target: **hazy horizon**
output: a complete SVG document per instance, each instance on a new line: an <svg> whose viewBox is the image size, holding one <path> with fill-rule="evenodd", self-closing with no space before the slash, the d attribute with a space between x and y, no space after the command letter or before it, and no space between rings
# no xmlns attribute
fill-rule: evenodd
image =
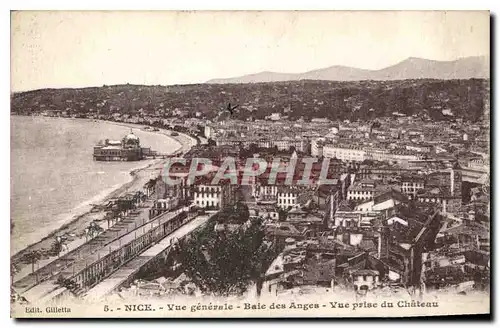
<svg viewBox="0 0 500 328"><path fill-rule="evenodd" d="M239 11L235 12L213 11L185 12L122 12L116 11L100 12L48 12L25 11L11 13L11 92L17 92L50 88L74 88L124 84L161 85L198 84L213 79L229 78L268 71L279 73L300 73L333 66L346 66L363 69L376 70L394 65L411 57L439 61L450 61L473 56L489 56L489 11L414 11L334 12L330 11L274 12Z"/></svg>

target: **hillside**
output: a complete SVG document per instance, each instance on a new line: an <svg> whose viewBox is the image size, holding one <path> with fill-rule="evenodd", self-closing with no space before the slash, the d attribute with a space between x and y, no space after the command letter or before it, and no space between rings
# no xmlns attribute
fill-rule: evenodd
<svg viewBox="0 0 500 328"><path fill-rule="evenodd" d="M489 80L469 79L467 80L420 80L339 82L311 80L264 83L234 84L207 84L164 86L119 85L77 89L48 89L17 93L11 96L11 109L12 113L30 114L48 111L58 111L70 116L103 117L126 114L131 116L164 118L171 117L194 117L214 119L228 103L240 105L233 117L239 119L262 119L273 113L280 113L292 120L318 118L362 120L385 116L391 116L394 111L407 115L425 115L435 120L446 120L452 118L461 118L473 121L481 119L485 111L489 106Z"/></svg>

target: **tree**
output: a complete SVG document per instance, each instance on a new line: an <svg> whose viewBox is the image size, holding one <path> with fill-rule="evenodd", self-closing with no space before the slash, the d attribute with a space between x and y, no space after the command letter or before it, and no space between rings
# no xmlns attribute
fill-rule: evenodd
<svg viewBox="0 0 500 328"><path fill-rule="evenodd" d="M19 269L16 264L11 262L10 267L11 284L12 285L14 280L14 276L19 272Z"/></svg>
<svg viewBox="0 0 500 328"><path fill-rule="evenodd" d="M112 222L119 217L119 214L117 210L113 210L106 212L104 219L105 219L107 223L107 227L110 228L110 222Z"/></svg>
<svg viewBox="0 0 500 328"><path fill-rule="evenodd" d="M41 251L37 250L31 250L23 255L22 257L22 261L26 263L28 263L32 265L32 273L34 273L34 267L37 262L42 259L42 255Z"/></svg>
<svg viewBox="0 0 500 328"><path fill-rule="evenodd" d="M214 231L215 222L210 223L202 230L193 234L190 239L181 241L180 249L180 260L184 267L185 273L203 293L218 296L238 295L244 293L252 282L257 282L257 286L261 285L263 273L274 255L271 249L264 241L265 234L262 218L252 219L249 226L245 229L238 229L234 231L226 230L220 233Z"/></svg>
<svg viewBox="0 0 500 328"><path fill-rule="evenodd" d="M67 248L66 241L66 239L62 237L58 236L56 236L54 241L49 252L53 255L55 256L59 256L62 251Z"/></svg>
<svg viewBox="0 0 500 328"><path fill-rule="evenodd" d="M132 199L132 203L131 207L133 208L137 205L143 202L147 197L145 193L140 190L135 192Z"/></svg>
<svg viewBox="0 0 500 328"><path fill-rule="evenodd" d="M105 230L94 221L93 220L85 230L86 241L87 239L89 236L91 240L93 238L96 237L100 233Z"/></svg>
<svg viewBox="0 0 500 328"><path fill-rule="evenodd" d="M288 215L288 211L287 210L280 207L278 209L278 215L279 221L286 221Z"/></svg>
<svg viewBox="0 0 500 328"><path fill-rule="evenodd" d="M251 143L249 146L248 151L249 149L250 154L254 154L259 152L259 148L257 144L255 143Z"/></svg>
<svg viewBox="0 0 500 328"><path fill-rule="evenodd" d="M245 203L238 201L233 205L225 206L218 214L216 218L218 222L235 223L243 223L248 220L250 216L248 207Z"/></svg>
<svg viewBox="0 0 500 328"><path fill-rule="evenodd" d="M60 242L56 240L55 240L51 246L50 251L51 254L58 257L62 250L62 246Z"/></svg>
<svg viewBox="0 0 500 328"><path fill-rule="evenodd" d="M130 210L135 208L134 201L133 197L132 199L130 199L121 198L117 200L118 211L124 214L125 214Z"/></svg>
<svg viewBox="0 0 500 328"><path fill-rule="evenodd" d="M78 286L75 281L71 279L65 278L61 275L57 278L56 284L69 290L72 291L78 288Z"/></svg>
<svg viewBox="0 0 500 328"><path fill-rule="evenodd" d="M207 143L209 147L214 147L216 146L216 142L211 138L209 138Z"/></svg>

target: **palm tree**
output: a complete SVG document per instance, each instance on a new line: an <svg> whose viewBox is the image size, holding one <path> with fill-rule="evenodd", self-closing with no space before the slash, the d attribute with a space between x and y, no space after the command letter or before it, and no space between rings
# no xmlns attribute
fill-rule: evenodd
<svg viewBox="0 0 500 328"><path fill-rule="evenodd" d="M24 262L29 263L32 265L32 273L34 273L34 266L42 257L42 253L38 250L33 250L24 254L22 258Z"/></svg>
<svg viewBox="0 0 500 328"><path fill-rule="evenodd" d="M51 253L54 255L60 256L58 255L61 254L62 248L63 248L62 245L63 244L61 239L58 237L57 236L52 244L52 246L50 249L50 253Z"/></svg>
<svg viewBox="0 0 500 328"><path fill-rule="evenodd" d="M134 203L136 203L138 205L142 202L143 194L144 194L141 190L135 192L133 197Z"/></svg>
<svg viewBox="0 0 500 328"><path fill-rule="evenodd" d="M133 198L133 202L138 204L144 201L146 197L145 193L139 190L135 193Z"/></svg>
<svg viewBox="0 0 500 328"><path fill-rule="evenodd" d="M130 200L131 206L135 207L138 203L139 201L139 197L138 192L135 192L132 196Z"/></svg>
<svg viewBox="0 0 500 328"><path fill-rule="evenodd" d="M123 198L124 199L118 199L116 204L119 212L125 215L126 215L128 211L134 208L134 203L131 199L127 199Z"/></svg>
<svg viewBox="0 0 500 328"><path fill-rule="evenodd" d="M52 245L51 250L50 250L52 254L59 256L63 249L67 248L65 241L65 239L59 236L56 236L55 239L54 243Z"/></svg>
<svg viewBox="0 0 500 328"><path fill-rule="evenodd" d="M92 221L86 229L86 240L88 241L87 237L90 237L91 239L95 237L104 230L103 228L98 225L95 221Z"/></svg>
<svg viewBox="0 0 500 328"><path fill-rule="evenodd" d="M15 264L11 262L10 267L11 284L12 285L14 281L14 276L19 272L19 268Z"/></svg>
<svg viewBox="0 0 500 328"><path fill-rule="evenodd" d="M65 278L61 275L62 276L59 276L56 282L59 286L63 287L71 291L72 291L78 288L78 286L74 280Z"/></svg>
<svg viewBox="0 0 500 328"><path fill-rule="evenodd" d="M114 220L119 218L119 212L115 209L107 212L106 213L104 218L107 222L107 227L110 228L110 222L113 222Z"/></svg>

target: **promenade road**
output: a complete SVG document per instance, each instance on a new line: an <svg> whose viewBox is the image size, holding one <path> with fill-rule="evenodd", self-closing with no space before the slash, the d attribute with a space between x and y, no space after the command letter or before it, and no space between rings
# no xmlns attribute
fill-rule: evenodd
<svg viewBox="0 0 500 328"><path fill-rule="evenodd" d="M85 300L91 302L102 298L108 295L134 275L146 264L171 246L171 242L182 238L189 234L196 229L204 225L213 214L209 216L209 215L198 216L175 231L160 241L156 244L139 255L129 262L124 265L103 281L88 291L84 297Z"/></svg>
<svg viewBox="0 0 500 328"><path fill-rule="evenodd" d="M30 274L14 282L13 287L19 293L24 293L38 284L64 271L76 261L84 259L102 249L107 247L115 241L135 230L152 223L160 217L153 218L150 222L149 217L149 210L153 204L153 200L149 200L144 203L136 210L137 214L130 214L94 238L54 260Z"/></svg>
<svg viewBox="0 0 500 328"><path fill-rule="evenodd" d="M59 287L56 282L60 274L66 278L70 278L82 270L100 260L101 258L118 249L146 233L152 229L166 222L175 216L181 213L185 208L184 208L171 212L167 212L158 216L152 220L125 234L120 237L108 240L99 247L95 247L95 251L91 253L87 253L77 258L73 258L71 263L65 263L65 266L57 272L51 272L49 276L44 280L34 284L31 288L25 290L22 294L27 300L36 300L53 291L54 289Z"/></svg>

